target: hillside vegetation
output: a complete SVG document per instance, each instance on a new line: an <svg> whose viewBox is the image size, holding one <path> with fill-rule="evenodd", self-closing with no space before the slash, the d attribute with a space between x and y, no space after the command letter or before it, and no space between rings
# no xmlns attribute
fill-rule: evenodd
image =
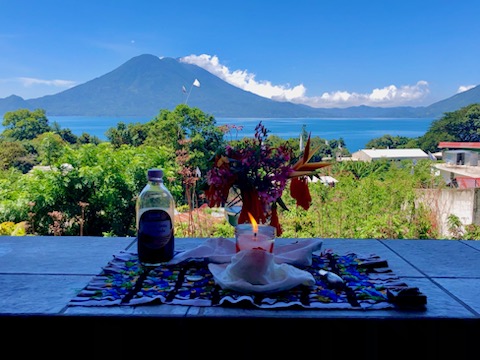
<svg viewBox="0 0 480 360"><path fill-rule="evenodd" d="M5 114L3 121L4 130L0 137L0 235L78 235L101 236L135 236L135 200L146 181L146 173L149 168L160 167L165 171L165 183L175 197L178 211L190 214L188 222L176 221L176 237L233 236L233 228L226 220L213 215L196 219L200 211L208 214L215 210L205 207L204 191L206 187L205 174L210 167L216 151L230 141L235 141L236 125L218 127L213 116L207 115L197 108L180 105L173 111L161 110L157 116L145 124L119 124L107 132L108 141L103 142L87 133L77 137L68 129L62 129L56 124L50 124L43 109L32 111L24 109ZM319 181L309 183L313 203L308 211L296 207L287 193L282 197L289 211L281 210L279 214L284 232L281 237L310 237L412 239L438 238L435 209L427 209L417 204L414 190L424 188L438 188L446 185L431 170L431 161L391 163L386 161L370 163L344 161L336 162L336 157L346 155L341 139L326 144L324 139L312 137L312 146L320 145L320 150L312 161L319 161L325 158L332 159L332 164L321 172L339 180L335 186L326 186ZM439 141L479 141L480 117L480 105L474 104L436 120L424 136L413 139L401 139L394 145L400 147L419 147L426 151L435 151ZM286 142L296 150L296 156L300 156L299 139L284 140L272 134L267 138L272 145L277 146ZM391 140L390 136L372 140L378 147ZM465 239L476 235L477 229L473 227L465 233Z"/></svg>

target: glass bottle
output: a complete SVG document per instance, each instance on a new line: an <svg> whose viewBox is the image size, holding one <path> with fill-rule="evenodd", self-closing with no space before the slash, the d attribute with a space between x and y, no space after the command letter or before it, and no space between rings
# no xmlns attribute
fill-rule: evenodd
<svg viewBox="0 0 480 360"><path fill-rule="evenodd" d="M149 169L147 175L147 183L140 193L136 202L136 215L137 245L138 257L141 264L145 266L157 266L164 262L168 261L174 256L174 216L175 204L173 196L165 186L163 182L163 169Z"/></svg>

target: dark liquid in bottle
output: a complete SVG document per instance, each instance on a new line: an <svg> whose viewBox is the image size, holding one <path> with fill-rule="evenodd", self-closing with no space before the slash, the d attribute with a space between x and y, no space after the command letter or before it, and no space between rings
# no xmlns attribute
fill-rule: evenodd
<svg viewBox="0 0 480 360"><path fill-rule="evenodd" d="M142 214L139 221L139 227L137 237L137 248L139 261L145 265L158 265L159 263L168 261L173 258L174 252L174 235L172 221L168 213L163 210L148 210Z"/></svg>

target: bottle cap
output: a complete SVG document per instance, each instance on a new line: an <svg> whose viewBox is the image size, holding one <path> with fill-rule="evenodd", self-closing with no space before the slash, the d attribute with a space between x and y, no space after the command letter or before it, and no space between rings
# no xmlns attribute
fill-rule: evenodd
<svg viewBox="0 0 480 360"><path fill-rule="evenodd" d="M148 172L148 180L155 181L157 181L162 180L163 176L163 170L161 169L149 169Z"/></svg>

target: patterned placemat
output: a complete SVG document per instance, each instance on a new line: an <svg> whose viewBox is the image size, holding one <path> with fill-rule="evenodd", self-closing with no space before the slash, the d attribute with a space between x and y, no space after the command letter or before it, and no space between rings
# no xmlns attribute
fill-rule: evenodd
<svg viewBox="0 0 480 360"><path fill-rule="evenodd" d="M212 275L208 268L208 260L201 258L190 259L174 265L165 264L153 269L145 269L139 264L137 253L123 251L113 256L112 260L69 303L70 306L125 306L155 304L169 304L203 306L237 306L267 309L272 308L298 307L312 309L389 309L406 307L420 309L425 308L427 299L418 289L410 287L391 271L386 261L375 255L362 256L355 253L338 254L328 249L312 256L312 265L301 268L314 276L316 283L311 287L300 285L290 290L273 293L247 294L221 288L216 284ZM319 270L325 270L342 277L343 283L333 283Z"/></svg>

